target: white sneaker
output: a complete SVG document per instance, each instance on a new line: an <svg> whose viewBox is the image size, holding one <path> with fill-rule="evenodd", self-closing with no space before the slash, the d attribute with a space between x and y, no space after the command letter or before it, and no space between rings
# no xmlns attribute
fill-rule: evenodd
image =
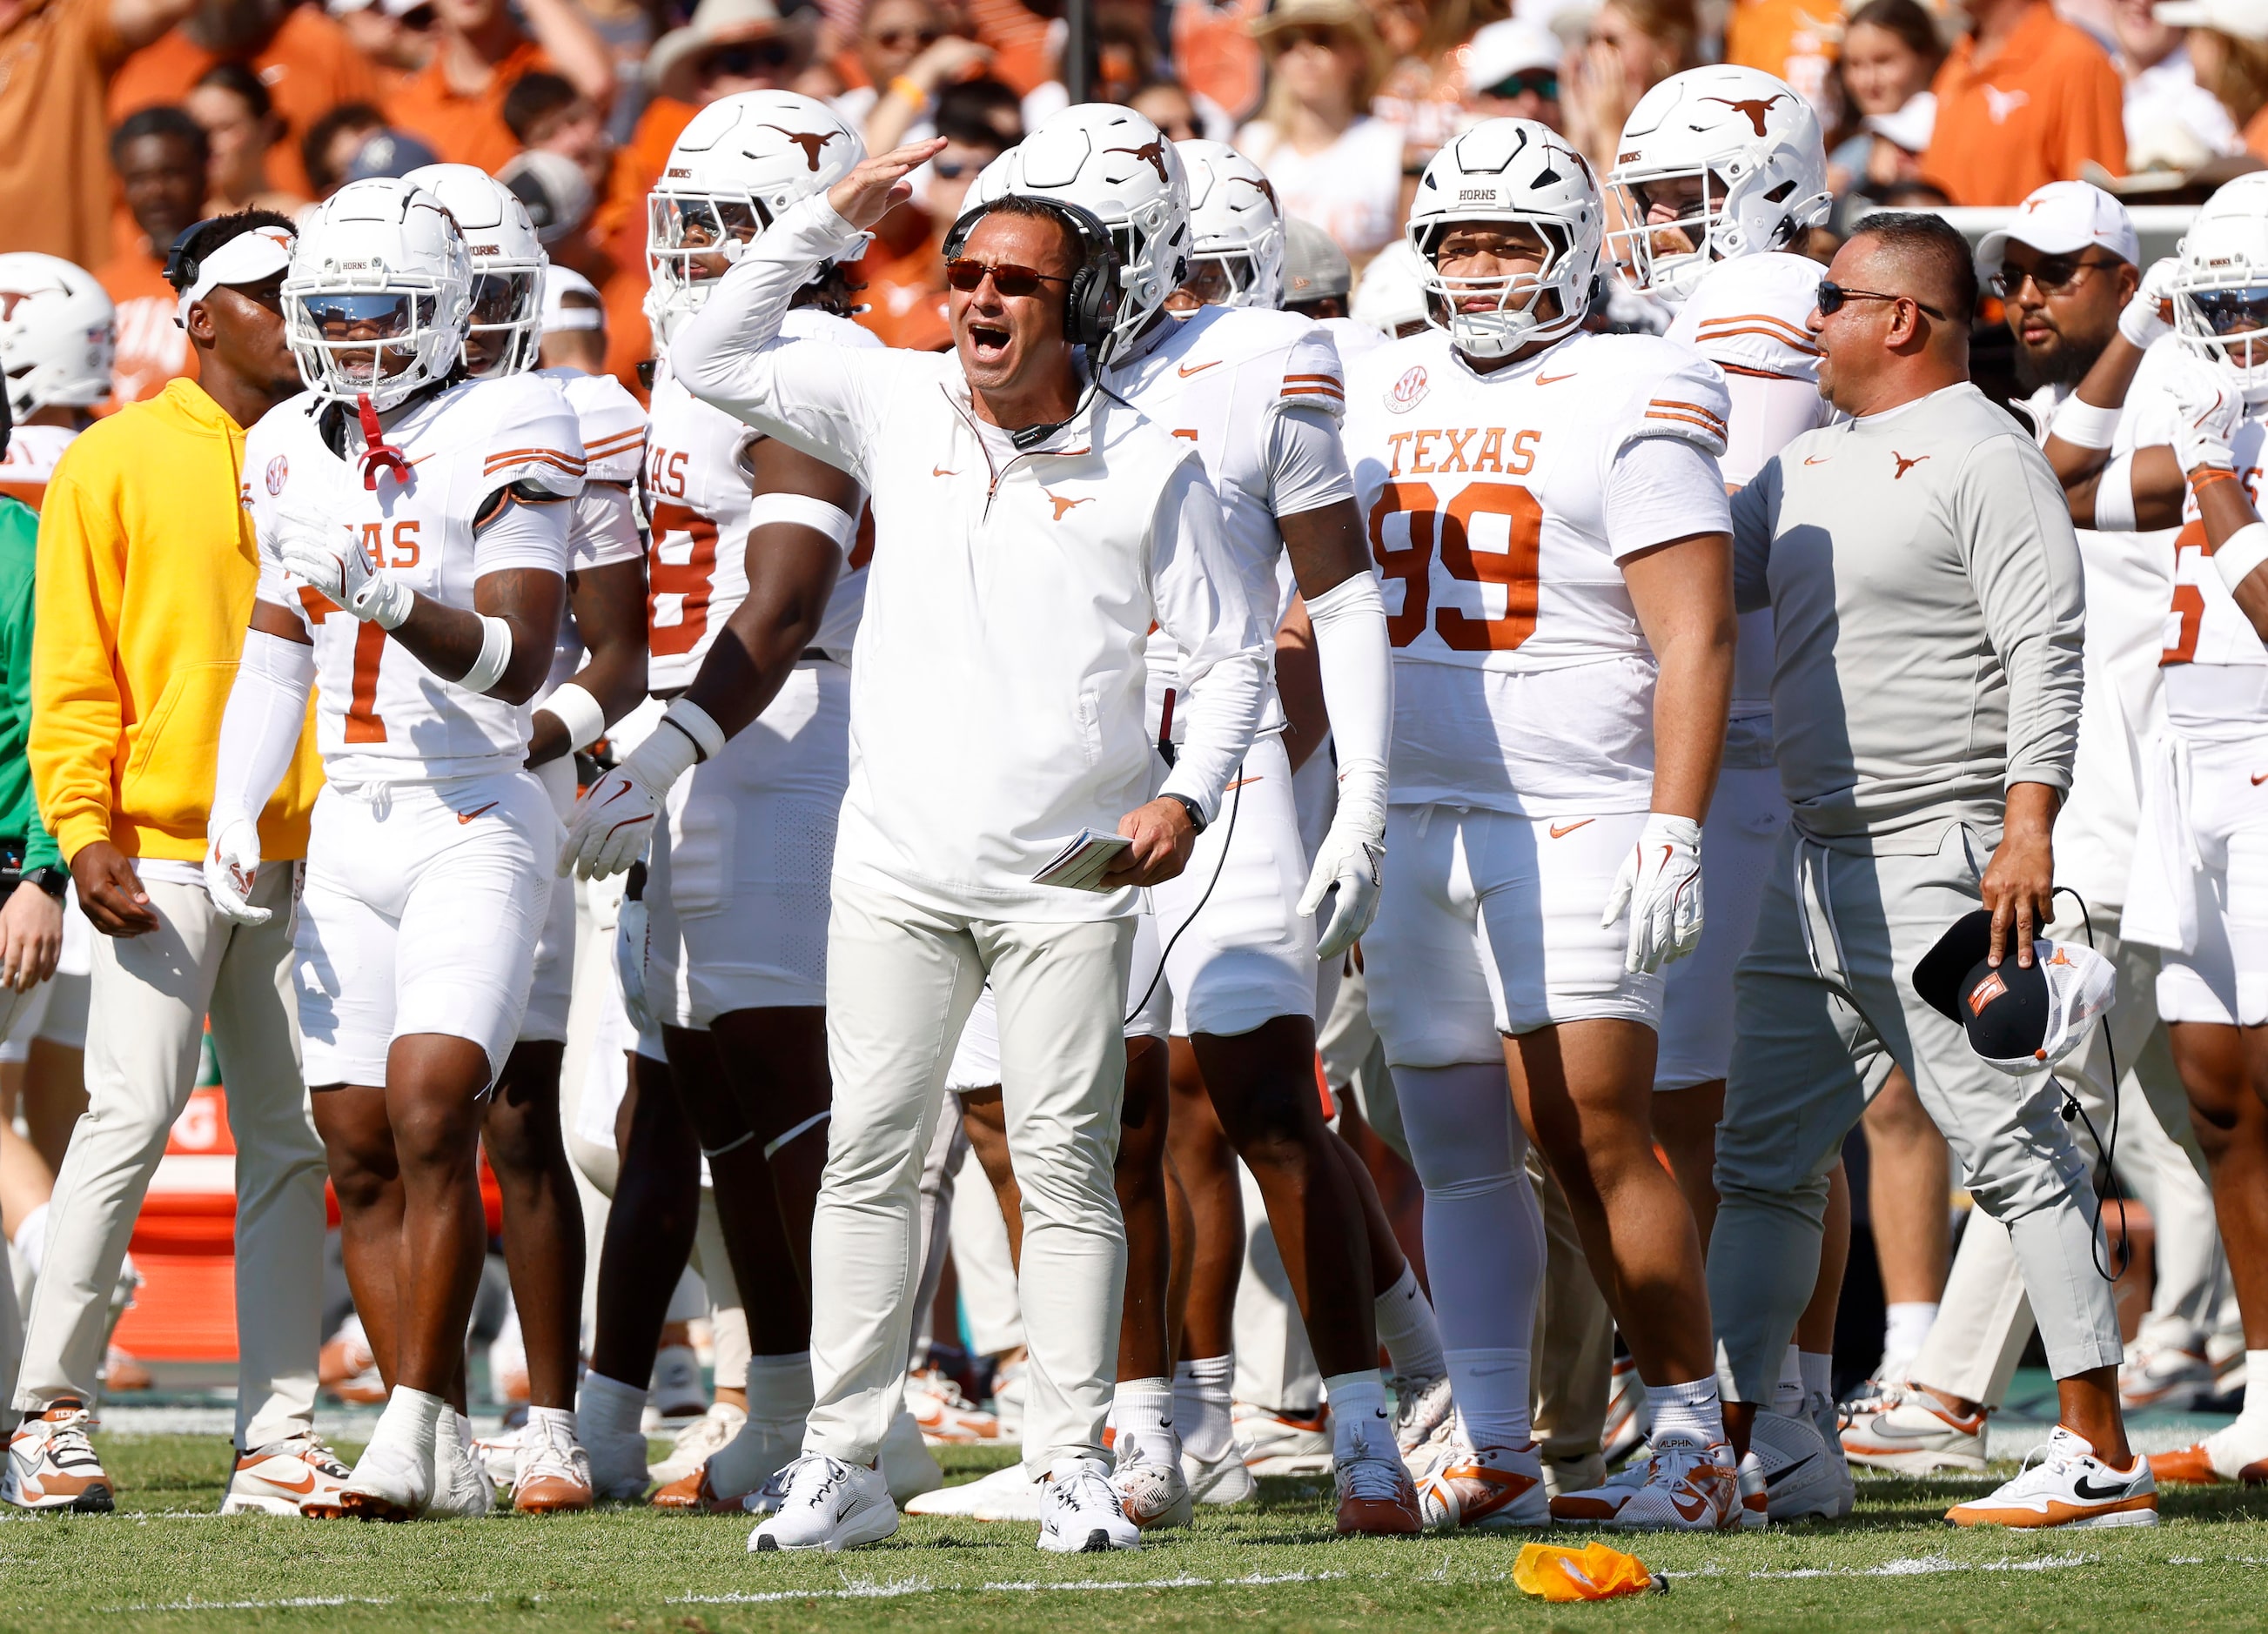
<svg viewBox="0 0 2268 1634"><path fill-rule="evenodd" d="M108 1513L114 1507L113 1486L85 1435L92 1417L82 1402L68 1397L56 1399L40 1416L23 1423L10 1436L4 1470L0 1470L0 1500L27 1509Z"/></svg>
<svg viewBox="0 0 2268 1634"><path fill-rule="evenodd" d="M522 1454L511 1490L512 1508L521 1513L548 1513L585 1511L593 1507L595 1498L589 1460L569 1425L547 1418L540 1421L532 1417L523 1433Z"/></svg>
<svg viewBox="0 0 2268 1634"><path fill-rule="evenodd" d="M780 1505L777 1512L754 1529L747 1546L751 1552L814 1550L833 1553L880 1541L896 1533L900 1518L880 1470L845 1463L822 1454L805 1454L782 1473Z"/></svg>
<svg viewBox="0 0 2268 1634"><path fill-rule="evenodd" d="M1178 1458L1169 1463L1142 1458L1130 1442L1126 1454L1119 1458L1108 1479L1126 1517L1140 1530L1189 1527L1193 1523L1194 1502L1189 1486Z"/></svg>
<svg viewBox="0 0 2268 1634"><path fill-rule="evenodd" d="M1182 1471L1195 1504L1228 1505L1248 1501L1257 1496L1258 1487L1248 1462L1248 1450L1233 1434L1228 1448L1217 1459L1204 1461L1184 1449L1182 1461Z"/></svg>
<svg viewBox="0 0 2268 1634"><path fill-rule="evenodd" d="M343 1514L337 1496L351 1476L329 1446L311 1433L243 1454L238 1459L218 1513L225 1514L254 1513L335 1520Z"/></svg>
<svg viewBox="0 0 2268 1634"><path fill-rule="evenodd" d="M1756 1413L1750 1434L1750 1457L1757 1461L1771 1522L1780 1523L1812 1519L1840 1519L1850 1512L1854 1495L1837 1446L1825 1441L1811 1417L1792 1417L1770 1410Z"/></svg>
<svg viewBox="0 0 2268 1634"><path fill-rule="evenodd" d="M902 1507L907 1514L955 1517L983 1521L1040 1522L1043 1515L1042 1484L1033 1480L1020 1462L993 1471L973 1482L939 1488L914 1498Z"/></svg>
<svg viewBox="0 0 2268 1634"><path fill-rule="evenodd" d="M1554 1521L1575 1526L1604 1525L1615 1519L1623 1506L1646 1483L1651 1461L1650 1453L1642 1442L1637 1454L1613 1473L1587 1486L1574 1486L1551 1496L1550 1511Z"/></svg>
<svg viewBox="0 0 2268 1634"><path fill-rule="evenodd" d="M2193 1409L2214 1387L2215 1370L2205 1356L2203 1336L2184 1324L2177 1330L2154 1335L2146 1329L2125 1347L2117 1378L2122 1408L2129 1411L2155 1406L2183 1410Z"/></svg>
<svg viewBox="0 0 2268 1634"><path fill-rule="evenodd" d="M681 1428L675 1436L670 1453L662 1460L649 1466L648 1476L658 1486L666 1487L696 1472L715 1454L735 1439L747 1417L744 1409L719 1401L711 1404L703 1416Z"/></svg>
<svg viewBox="0 0 2268 1634"><path fill-rule="evenodd" d="M647 1414L659 1424L672 1424L704 1415L710 1404L703 1384L697 1354L691 1346L671 1344L658 1348L648 1401Z"/></svg>
<svg viewBox="0 0 2268 1634"><path fill-rule="evenodd" d="M1238 1402L1232 1405L1233 1435L1245 1448L1245 1462L1255 1476L1320 1475L1330 1468L1333 1450L1327 1408L1320 1408L1313 1417L1281 1413L1251 1403Z"/></svg>
<svg viewBox="0 0 2268 1634"><path fill-rule="evenodd" d="M1610 1519L1602 1523L1611 1531L1714 1531L1736 1529L1742 1524L1737 1468L1727 1444L1705 1445L1689 1434L1665 1431L1653 1436L1645 1480Z"/></svg>
<svg viewBox="0 0 2268 1634"><path fill-rule="evenodd" d="M1957 1526L1995 1525L2018 1528L2153 1527L2158 1523L2156 1489L2148 1459L2137 1455L2129 1469L2116 1470L2095 1457L2089 1443L2073 1432L2058 1424L2045 1446L2034 1450L2017 1476L1984 1498L1954 1506L1945 1518Z"/></svg>
<svg viewBox="0 0 2268 1634"><path fill-rule="evenodd" d="M944 1473L924 1440L919 1425L909 1412L902 1408L887 1430L880 1450L879 1465L893 1503L900 1505L944 1484Z"/></svg>
<svg viewBox="0 0 2268 1634"><path fill-rule="evenodd" d="M412 1520L424 1512L437 1492L436 1452L441 1427L454 1439L453 1415L445 1409L439 1426L431 1433L404 1435L405 1420L391 1409L382 1415L372 1437L337 1497L343 1513L357 1519L388 1521Z"/></svg>
<svg viewBox="0 0 2268 1634"><path fill-rule="evenodd" d="M474 1459L469 1422L452 1410L445 1410L437 1423L434 1439L434 1482L431 1498L420 1514L424 1519L475 1518L491 1513L495 1506L495 1487Z"/></svg>
<svg viewBox="0 0 2268 1634"><path fill-rule="evenodd" d="M1929 1390L1916 1386L1887 1389L1881 1399L1887 1404L1879 1410L1853 1417L1839 1436L1847 1461L1916 1477L1948 1468L1981 1473L1986 1468L1986 1409L1965 1417Z"/></svg>
<svg viewBox="0 0 2268 1634"><path fill-rule="evenodd" d="M1535 1442L1522 1447L1476 1447L1455 1436L1417 1482L1421 1514L1428 1529L1447 1533L1462 1528L1496 1530L1546 1527L1552 1520L1540 1452Z"/></svg>
<svg viewBox="0 0 2268 1634"><path fill-rule="evenodd" d="M1420 1447L1453 1432L1454 1410L1449 1379L1446 1375L1432 1380L1395 1380L1395 1432L1396 1443L1406 1461L1413 1459Z"/></svg>
<svg viewBox="0 0 2268 1634"><path fill-rule="evenodd" d="M501 1429L495 1437L475 1437L471 1454L494 1485L508 1491L517 1482L523 1449L523 1427Z"/></svg>
<svg viewBox="0 0 2268 1634"><path fill-rule="evenodd" d="M931 1366L909 1374L905 1387L905 1406L915 1418L925 1440L933 1445L959 1445L997 1442L1001 1430L997 1417L972 1404L955 1381L938 1369Z"/></svg>
<svg viewBox="0 0 2268 1634"><path fill-rule="evenodd" d="M1141 1534L1136 1523L1127 1516L1101 1459L1069 1460L1056 1465L1042 1485L1042 1515L1036 1545L1043 1551L1061 1554L1104 1552L1140 1548Z"/></svg>

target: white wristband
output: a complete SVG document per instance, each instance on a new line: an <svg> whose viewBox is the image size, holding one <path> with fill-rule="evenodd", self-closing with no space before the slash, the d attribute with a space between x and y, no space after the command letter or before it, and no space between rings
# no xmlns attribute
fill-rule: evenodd
<svg viewBox="0 0 2268 1634"><path fill-rule="evenodd" d="M2102 407L2086 402L2075 394L2060 405L2053 417L2051 429L2055 437L2074 446L2093 450L2110 449L2123 415L2123 406Z"/></svg>
<svg viewBox="0 0 2268 1634"><path fill-rule="evenodd" d="M661 723L680 732L696 748L699 761L714 759L725 747L726 736L720 725L702 708L687 698L681 696L671 703L665 711Z"/></svg>
<svg viewBox="0 0 2268 1634"><path fill-rule="evenodd" d="M572 680L556 688L544 701L540 708L553 714L567 731L570 753L587 747L605 733L606 723L603 708L595 697Z"/></svg>
<svg viewBox="0 0 2268 1634"><path fill-rule="evenodd" d="M471 669L457 683L467 690L485 694L500 681L512 657L513 641L511 626L503 619L481 615L483 644Z"/></svg>
<svg viewBox="0 0 2268 1634"><path fill-rule="evenodd" d="M2212 560L2232 594L2246 578L2268 558L2268 525L2257 520L2241 528L2213 550Z"/></svg>
<svg viewBox="0 0 2268 1634"><path fill-rule="evenodd" d="M2133 457L2131 453L2116 458L2106 466L2098 479L2094 504L2094 526L2097 531L2131 533L2138 530L2132 488Z"/></svg>
<svg viewBox="0 0 2268 1634"><path fill-rule="evenodd" d="M858 518L833 504L807 496L784 492L769 492L754 497L748 511L750 532L769 525L794 525L811 528L833 541L838 548L848 553L858 533Z"/></svg>

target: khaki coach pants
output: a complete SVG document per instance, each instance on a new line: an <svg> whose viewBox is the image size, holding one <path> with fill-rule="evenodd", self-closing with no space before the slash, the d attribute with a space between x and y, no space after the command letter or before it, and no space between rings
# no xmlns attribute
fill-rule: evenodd
<svg viewBox="0 0 2268 1634"><path fill-rule="evenodd" d="M1024 1432L1025 1466L1037 1476L1059 1459L1106 1457L1101 1440L1115 1381L1125 1263L1124 1229L1112 1185L1124 1078L1123 1012L1135 930L1130 918L1069 923L1000 922L940 913L837 879L829 927L827 1023L835 1103L812 1240L814 1409L807 1423L805 1450L871 1466L900 1402L924 1254L919 1184L944 1103L946 1075L962 1027L988 975L998 1004L1005 1131L1022 1197L1023 1234L1018 1286L1030 1358Z"/></svg>
<svg viewBox="0 0 2268 1634"><path fill-rule="evenodd" d="M193 1091L208 1012L238 1152L235 1275L239 1361L236 1446L252 1451L312 1430L325 1236L324 1154L309 1117L292 991L293 863L265 865L251 900L274 913L261 927L235 925L217 913L202 887L151 878L142 882L160 928L134 939L93 937L85 1073L89 1108L77 1123L52 1196L48 1246L29 1311L14 1407L33 1412L64 1395L95 1401L112 1290L169 1130Z"/></svg>

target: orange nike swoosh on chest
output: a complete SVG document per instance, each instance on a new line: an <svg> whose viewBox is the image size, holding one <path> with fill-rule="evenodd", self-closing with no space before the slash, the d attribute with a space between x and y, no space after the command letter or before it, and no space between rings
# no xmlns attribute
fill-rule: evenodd
<svg viewBox="0 0 2268 1634"><path fill-rule="evenodd" d="M1184 379L1218 365L1220 360L1216 359L1193 365L1183 364L1178 367L1178 374Z"/></svg>
<svg viewBox="0 0 2268 1634"><path fill-rule="evenodd" d="M1575 377L1575 371L1558 375L1548 376L1539 373L1534 379L1534 384L1542 386L1557 383Z"/></svg>
<svg viewBox="0 0 2268 1634"><path fill-rule="evenodd" d="M457 821L461 824L467 824L494 808L501 801L492 801L486 805L469 812L458 814Z"/></svg>
<svg viewBox="0 0 2268 1634"><path fill-rule="evenodd" d="M1563 837L1594 821L1595 818L1585 818L1565 825L1552 824L1549 830L1551 838L1556 839Z"/></svg>

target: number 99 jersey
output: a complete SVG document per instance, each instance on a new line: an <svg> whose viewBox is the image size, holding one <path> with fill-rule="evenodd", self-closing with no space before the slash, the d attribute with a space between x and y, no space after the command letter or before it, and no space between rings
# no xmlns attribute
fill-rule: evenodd
<svg viewBox="0 0 2268 1634"><path fill-rule="evenodd" d="M324 406L308 394L291 399L264 416L246 438L244 495L261 556L259 598L299 614L316 648L318 742L328 779L337 784L423 782L517 769L526 755L528 715L520 706L462 688L435 674L376 623L360 622L283 570L276 558L278 531L286 526L327 526L361 546L373 563L422 594L456 608L472 609L475 581L490 573L523 568L566 574L566 520L535 541L505 544L501 528L476 536L473 525L492 495L511 487L574 501L584 483L585 457L575 414L555 385L535 375L460 383L413 404L387 432L407 465L403 478L382 471L372 491L359 475L362 439L352 413L343 414L343 457L326 442Z"/></svg>
<svg viewBox="0 0 2268 1634"><path fill-rule="evenodd" d="M1678 539L1729 529L1729 510L1715 458L1724 452L1729 402L1722 373L1688 349L1654 337L1578 334L1535 357L1478 374L1437 329L1376 349L1350 366L1344 439L1375 568L1381 578L1395 664L1395 715L1388 796L1395 805L1444 803L1528 815L1643 811L1651 800L1653 659L1638 623L1620 565L1627 557Z"/></svg>

